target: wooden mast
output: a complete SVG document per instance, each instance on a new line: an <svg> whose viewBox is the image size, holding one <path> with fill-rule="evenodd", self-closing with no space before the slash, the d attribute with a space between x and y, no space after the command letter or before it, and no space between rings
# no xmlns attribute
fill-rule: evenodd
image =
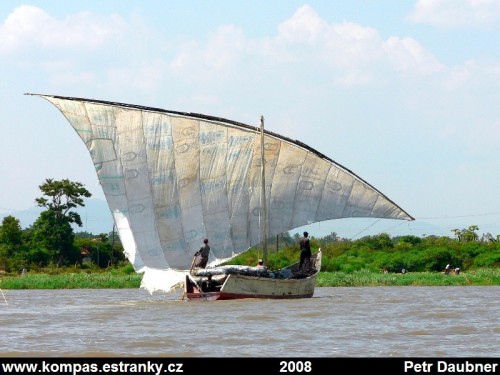
<svg viewBox="0 0 500 375"><path fill-rule="evenodd" d="M265 167L264 144L264 118L265 117L261 116L260 128L261 134L261 182L262 184L261 189L262 211L262 228L263 250L263 264L266 268L268 263L267 244L267 216L266 195L265 172Z"/></svg>

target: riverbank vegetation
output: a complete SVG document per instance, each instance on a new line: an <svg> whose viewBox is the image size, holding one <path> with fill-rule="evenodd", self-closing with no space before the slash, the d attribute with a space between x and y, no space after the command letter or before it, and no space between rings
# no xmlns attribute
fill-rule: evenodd
<svg viewBox="0 0 500 375"><path fill-rule="evenodd" d="M39 272L35 273L29 272L19 275L0 277L0 287L4 289L106 289L111 288L115 289L130 288L139 288L141 284L142 274L138 274L132 269L131 273L124 272L120 269L115 269L103 271L97 270L93 272L70 272L66 269L61 269L62 272L57 273L51 272Z"/></svg>
<svg viewBox="0 0 500 375"><path fill-rule="evenodd" d="M500 268L482 268L458 274L448 274L432 272L390 273L377 273L366 270L356 271L352 273L336 272L321 272L317 279L317 287L324 287L330 286L341 287L383 286L496 286L500 285Z"/></svg>
<svg viewBox="0 0 500 375"><path fill-rule="evenodd" d="M374 236L369 236L353 241L332 241L333 236L326 238L311 237L313 251L321 250L323 254L322 270L317 279L317 287L389 286L471 286L500 285L500 246L498 241L490 239L478 239L471 241L466 241L444 237L435 237L422 238L411 236L392 238L385 233ZM94 238L86 233L84 238L76 237L75 246L82 246L82 261L60 266L53 263L43 267L31 264L18 270L13 270L0 277L0 288L10 289L115 288L138 288L141 284L142 275L135 272L130 263L123 259L114 263L103 264L96 261L103 255L92 256L110 237L101 235ZM279 243L270 240L268 244L268 267L273 270L281 268L297 261L299 256L299 250L296 236L282 236ZM254 265L262 255L262 248L257 247L230 260L228 264ZM444 270L449 263L455 272L446 275ZM109 248L109 254L114 252Z"/></svg>
<svg viewBox="0 0 500 375"><path fill-rule="evenodd" d="M495 269L500 267L500 235L495 238L491 235L478 238L476 225L468 228L454 231L456 238L430 236L423 238L411 235L396 237L392 237L385 233L372 236L366 236L356 240L349 240L339 239L334 233L324 238L311 237L311 247L316 250L320 248L323 254L322 261L322 272L340 272L346 274L351 274L361 271L367 271L375 274L384 273L442 273L448 264L452 270L456 269L460 273L481 269ZM284 267L297 260L299 255L299 233L292 237L287 234L276 239L276 243L268 242L268 264L270 269L278 269ZM262 257L262 248L255 248L231 260L229 264L256 264L258 258Z"/></svg>
<svg viewBox="0 0 500 375"><path fill-rule="evenodd" d="M12 216L5 217L0 226L0 288L9 289L41 288L45 289L66 288L136 288L140 286L142 275L136 273L126 259L119 237L114 232L95 235L84 232L74 233L73 226L81 226L81 218L71 209L83 205L83 198L91 196L82 185L68 180L56 181L48 179L39 187L45 196L36 200L39 206L46 208L32 226L22 229L19 220ZM495 236L488 234L478 238L478 226L472 225L468 228L452 230L453 237L429 237L406 236L392 237L385 233L353 240L340 239L335 232L322 238L310 236L312 249L316 252L320 247L322 252L322 270L317 280L318 286L435 285L500 285L500 235ZM268 268L272 270L280 269L298 260L300 251L298 246L299 234L285 234L267 240L268 258ZM258 259L263 256L262 247L256 247L230 260L228 264L256 265ZM448 264L452 270L457 270L454 275L442 273Z"/></svg>
<svg viewBox="0 0 500 375"><path fill-rule="evenodd" d="M384 273L361 270L350 273L340 272L321 272L317 279L317 287L367 287L390 286L500 286L500 268L482 268L454 275L447 275L443 273L427 272L393 273ZM127 273L119 269L89 272L70 272L66 269L61 269L59 273L48 272L44 273L27 273L23 275L12 275L0 277L0 288L7 289L105 289L140 288L143 275L134 271Z"/></svg>

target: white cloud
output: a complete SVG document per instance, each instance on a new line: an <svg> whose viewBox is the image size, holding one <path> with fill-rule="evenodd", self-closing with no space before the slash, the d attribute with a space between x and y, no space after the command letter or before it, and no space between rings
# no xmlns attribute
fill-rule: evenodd
<svg viewBox="0 0 500 375"><path fill-rule="evenodd" d="M276 35L258 39L247 38L242 29L234 25L222 25L204 40L199 38L168 43L169 55L162 48L150 49L133 36L138 32L118 15L100 16L87 12L69 15L64 19L56 19L41 9L33 6L24 5L15 9L0 27L0 53L36 54L40 49L44 50L43 61L36 60L40 64L59 64L69 66L65 73L67 77L71 75L70 60L75 64L73 69L85 71L73 73L86 81L96 77L91 71L99 67L101 71L110 65L107 79L100 74L100 82L132 81L126 77L144 77L144 89L150 89L169 77L189 82L208 82L219 85L238 79L248 79L239 72L244 71L268 80L273 79L279 71L282 76L300 74L308 70L323 74L330 82L345 85L360 85L369 84L382 77L384 72L394 69L403 74L415 76L432 74L442 70L443 66L414 39L401 37L392 37L384 42L376 29L350 22L328 23L309 5L301 6L293 15L278 26ZM149 75L146 57L150 60L156 60ZM157 38L150 35L153 44ZM141 27L139 32L149 32Z"/></svg>
<svg viewBox="0 0 500 375"><path fill-rule="evenodd" d="M391 37L384 42L376 29L349 22L344 22L337 24L327 24L310 6L304 5L290 19L282 23L278 29L280 34L274 39L272 51L275 55L280 50L291 61L296 61L302 63L306 61L320 61L323 67L331 71L337 83L348 85L357 85L373 82L375 76L380 76L380 71L386 71L385 66L389 66L401 73L412 75L427 75L443 71L445 67L428 51L414 39L406 37ZM294 58L289 57L295 53Z"/></svg>
<svg viewBox="0 0 500 375"><path fill-rule="evenodd" d="M50 17L47 13L36 7L23 5L17 8L13 13L9 15L4 24L0 26L0 52L15 50L21 46L23 41L36 34L40 26L50 22Z"/></svg>
<svg viewBox="0 0 500 375"><path fill-rule="evenodd" d="M99 18L88 12L84 12L71 15L63 20L57 20L38 7L27 5L22 5L15 9L6 19L4 24L0 26L0 54L11 53L27 47L36 48L67 48L87 50L91 48L99 47L120 35L125 23L119 16L113 15L107 17Z"/></svg>
<svg viewBox="0 0 500 375"><path fill-rule="evenodd" d="M222 74L229 78L231 71L245 68L249 72L258 71L261 76L272 75L278 70L283 74L291 74L295 71L316 70L322 73L332 81L344 85L357 85L371 83L385 71L393 69L403 74L408 74L412 76L427 75L442 71L444 67L436 58L414 39L393 37L384 42L376 29L349 22L330 24L324 20L307 4L300 8L288 19L280 24L276 35L257 40L248 39L242 30L232 25L221 27L205 41L197 40L186 41L178 47L178 53L170 63L170 67L176 75L188 76L190 81L207 81Z"/></svg>
<svg viewBox="0 0 500 375"><path fill-rule="evenodd" d="M312 44L314 44L317 40L322 39L322 35L328 31L328 25L310 6L304 5L296 11L292 18L284 22L278 27L279 35L279 39L292 43L306 42Z"/></svg>
<svg viewBox="0 0 500 375"><path fill-rule="evenodd" d="M310 6L304 5L289 19L278 26L278 34L273 40L271 49L276 56L276 51L281 51L286 58L293 61L300 61L316 59L326 65L333 64L347 67L358 66L368 62L372 62L380 57L380 45L381 39L376 29L348 22L337 24L329 24L320 17Z"/></svg>
<svg viewBox="0 0 500 375"><path fill-rule="evenodd" d="M394 68L399 71L412 73L413 72L417 72L423 75L427 75L440 72L445 70L445 66L438 61L433 55L426 50L414 39L406 37L407 38L390 37L383 45L383 49L386 51L389 61Z"/></svg>
<svg viewBox="0 0 500 375"><path fill-rule="evenodd" d="M454 67L450 72L449 78L447 84L448 87L452 89L459 87L465 83L469 82L475 70L476 72L478 68L477 62L470 60L459 66Z"/></svg>
<svg viewBox="0 0 500 375"><path fill-rule="evenodd" d="M417 23L425 23L437 26L448 27L486 27L490 26L497 27L500 21L500 1L496 0L418 0L410 17L411 21Z"/></svg>
<svg viewBox="0 0 500 375"><path fill-rule="evenodd" d="M210 35L205 43L198 40L193 40L185 42L178 46L178 53L172 60L169 65L175 75L184 75L190 80L204 80L216 77L219 79L221 74L228 74L230 70L237 66L238 61L245 55L245 50L250 42L245 38L242 30L232 25L227 25L221 27L215 32Z"/></svg>

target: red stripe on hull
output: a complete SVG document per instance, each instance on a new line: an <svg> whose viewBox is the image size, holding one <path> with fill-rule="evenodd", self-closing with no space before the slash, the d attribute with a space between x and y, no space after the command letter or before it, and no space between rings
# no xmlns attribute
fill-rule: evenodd
<svg viewBox="0 0 500 375"><path fill-rule="evenodd" d="M190 300L221 300L244 299L252 298L267 299L292 299L311 298L313 295L313 293L304 295L261 295L241 294L225 293L213 292L211 293L203 293L205 294L197 293L186 293L186 297Z"/></svg>

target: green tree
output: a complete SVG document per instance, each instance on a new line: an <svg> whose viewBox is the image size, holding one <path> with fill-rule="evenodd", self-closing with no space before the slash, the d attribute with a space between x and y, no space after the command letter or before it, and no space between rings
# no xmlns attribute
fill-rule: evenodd
<svg viewBox="0 0 500 375"><path fill-rule="evenodd" d="M32 225L30 227L23 230L23 245L25 248L26 258L28 263L30 263L31 267L35 266L35 269L40 269L44 265L48 264L51 258L48 251L43 244L39 244L35 237L36 230Z"/></svg>
<svg viewBox="0 0 500 375"><path fill-rule="evenodd" d="M457 237L458 241L465 242L467 242L478 241L479 237L476 231L479 230L478 226L476 225L472 225L465 229L453 229L452 232L454 232L456 237Z"/></svg>
<svg viewBox="0 0 500 375"><path fill-rule="evenodd" d="M17 262L15 258L19 259L21 263L24 261L21 251L23 241L21 225L19 220L13 216L9 215L4 218L0 227L0 263L3 269L5 270L13 266L15 267Z"/></svg>
<svg viewBox="0 0 500 375"><path fill-rule="evenodd" d="M6 255L11 256L15 254L19 249L22 244L22 231L20 223L18 219L13 216L9 215L4 218L1 225L0 230L0 243L6 245L7 251Z"/></svg>
<svg viewBox="0 0 500 375"><path fill-rule="evenodd" d="M89 198L92 194L85 188L83 184L65 179L58 181L51 179L46 179L45 183L39 186L44 196L36 199L39 206L46 208L40 215L33 225L34 229L33 235L35 240L47 250L51 256L52 260L60 266L64 259L74 261L80 256L73 246L74 238L74 233L71 224L82 226L80 215L76 212L71 210L79 206L84 206L83 197Z"/></svg>
<svg viewBox="0 0 500 375"><path fill-rule="evenodd" d="M112 231L110 234L102 233L96 236L92 235L91 238L84 233L77 233L75 236L75 247L81 251L84 249L89 251L93 264L103 268L113 265L124 260L125 258L122 246L119 240L115 234Z"/></svg>
<svg viewBox="0 0 500 375"><path fill-rule="evenodd" d="M79 206L85 206L83 199L91 197L91 193L80 182L73 182L67 179L64 179L60 181L55 181L52 179L46 179L45 183L39 186L40 189L46 197L42 197L35 199L39 206L51 211L58 220L63 220L69 223L74 223L81 227L82 225L80 215L76 212L71 210Z"/></svg>

